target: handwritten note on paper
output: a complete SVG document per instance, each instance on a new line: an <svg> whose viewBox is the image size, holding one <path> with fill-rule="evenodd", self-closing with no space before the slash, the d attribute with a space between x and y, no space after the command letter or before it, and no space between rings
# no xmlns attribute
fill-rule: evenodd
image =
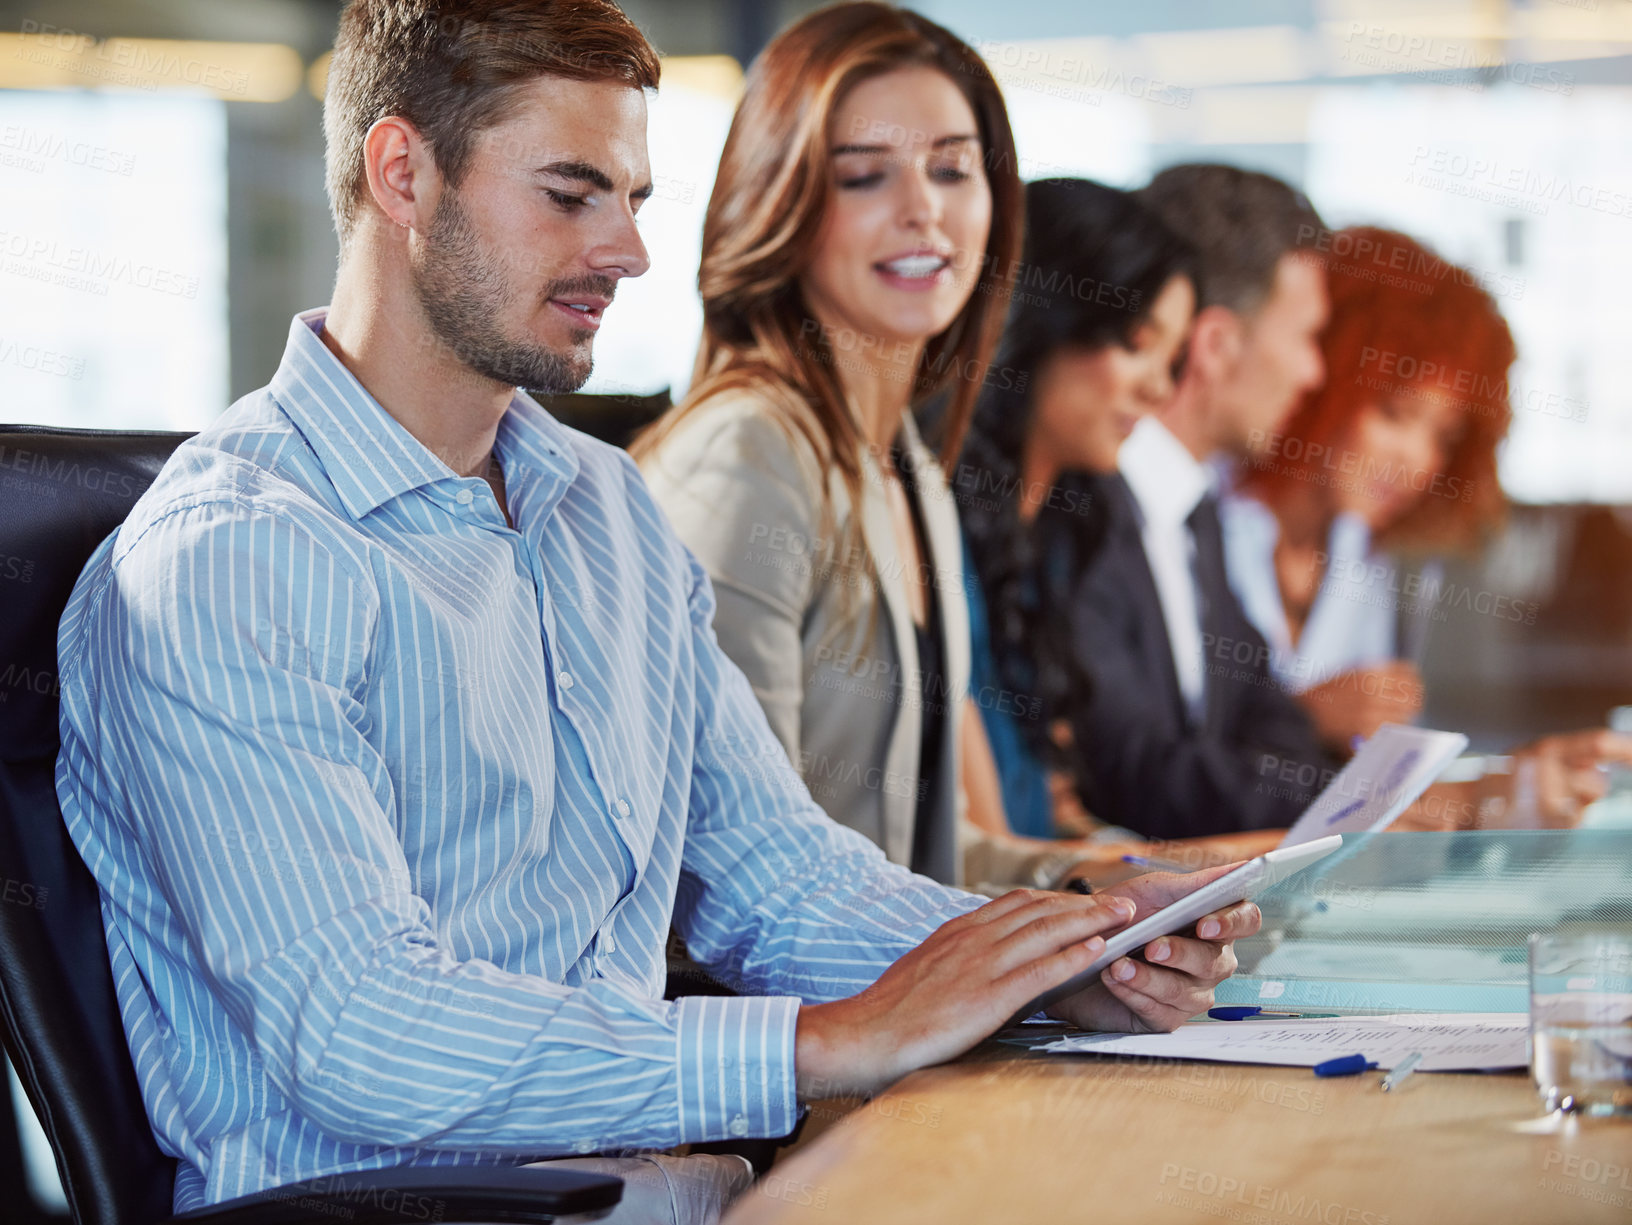
<svg viewBox="0 0 1632 1225"><path fill-rule="evenodd" d="M1231 1022L1190 1022L1172 1033L1147 1035L1078 1034L1038 1048L1051 1053L1122 1055L1307 1067L1344 1055L1361 1054L1388 1070L1414 1051L1424 1052L1420 1071L1455 1071L1525 1067L1527 1063L1528 1017L1522 1013L1457 1014L1437 1013Z"/></svg>

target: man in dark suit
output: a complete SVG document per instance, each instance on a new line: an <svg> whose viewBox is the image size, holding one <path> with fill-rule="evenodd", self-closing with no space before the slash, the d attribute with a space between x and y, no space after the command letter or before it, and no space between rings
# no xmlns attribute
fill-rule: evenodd
<svg viewBox="0 0 1632 1225"><path fill-rule="evenodd" d="M1163 609L1141 539L1141 515L1134 495L1122 475L1098 480L1096 492L1105 499L1109 521L1100 553L1080 584L1072 609L1074 635L1093 666L1094 697L1074 731L1087 801L1094 815L1152 838L1175 838L1290 825L1338 767L1320 745L1307 715L1276 683L1267 668L1268 649L1233 597L1216 602L1216 617L1204 617L1205 687L1201 710L1193 716L1180 689Z"/></svg>
<svg viewBox="0 0 1632 1225"><path fill-rule="evenodd" d="M1073 728L1081 793L1095 816L1154 838L1194 836L1289 825L1337 769L1306 714L1277 684L1268 667L1269 649L1227 586L1213 457L1245 457L1324 376L1317 340L1327 314L1324 273L1310 243L1321 223L1306 198L1270 176L1217 165L1185 165L1164 170L1142 194L1147 203L1199 249L1201 281L1188 356L1172 400L1138 427L1123 448L1120 473L1096 482L1108 516L1105 540L1070 601L1074 637L1096 681L1093 699Z"/></svg>

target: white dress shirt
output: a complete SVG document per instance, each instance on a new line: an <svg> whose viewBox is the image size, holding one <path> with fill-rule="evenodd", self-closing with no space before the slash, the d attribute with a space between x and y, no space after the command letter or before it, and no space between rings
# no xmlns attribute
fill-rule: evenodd
<svg viewBox="0 0 1632 1225"><path fill-rule="evenodd" d="M1143 544L1162 606L1180 690L1193 722L1201 722L1205 692L1205 672L1193 535L1186 520L1214 486L1214 473L1153 417L1144 418L1125 442L1119 454L1119 469L1134 495L1141 515Z"/></svg>

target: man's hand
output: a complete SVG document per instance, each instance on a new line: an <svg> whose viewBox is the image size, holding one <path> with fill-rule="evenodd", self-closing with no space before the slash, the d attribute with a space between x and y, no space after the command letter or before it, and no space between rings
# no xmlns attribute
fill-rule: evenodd
<svg viewBox="0 0 1632 1225"><path fill-rule="evenodd" d="M1104 950L1103 934L1127 924L1136 908L1129 900L1017 889L970 913L948 921L855 997L800 1008L796 1038L797 1081L801 1097L875 1092L912 1070L954 1058L990 1035L1029 1000L1086 969Z"/></svg>
<svg viewBox="0 0 1632 1225"><path fill-rule="evenodd" d="M1489 824L1503 826L1571 827L1578 823L1585 806L1603 797L1607 784L1600 766L1611 763L1632 766L1632 737L1601 728L1546 737L1513 750L1513 771L1504 814Z"/></svg>
<svg viewBox="0 0 1632 1225"><path fill-rule="evenodd" d="M1510 763L1503 769L1469 781L1434 784L1391 828L1437 832L1482 829L1569 828L1578 824L1587 805L1603 797L1608 783L1601 767L1608 764L1632 765L1632 736L1600 728L1545 737L1512 750Z"/></svg>
<svg viewBox="0 0 1632 1225"><path fill-rule="evenodd" d="M1084 1028L1123 1032L1161 1032L1171 1030L1212 1005L1214 988L1233 973L1237 965L1231 942L1258 932L1262 916L1254 903L1245 900L1200 919L1195 937L1175 935L1160 937L1143 947L1144 962L1123 956L1100 973L1100 983L1052 1005L1048 1013ZM1124 897L1136 903L1135 922L1241 865L1236 862L1189 874L1153 873L1111 886L1094 897Z"/></svg>
<svg viewBox="0 0 1632 1225"><path fill-rule="evenodd" d="M1311 717L1322 740L1345 756L1350 752L1354 737L1370 738L1384 722L1410 724L1422 708L1424 689L1419 673L1408 661L1396 660L1375 667L1345 672L1297 695L1297 700Z"/></svg>
<svg viewBox="0 0 1632 1225"><path fill-rule="evenodd" d="M1094 896L1017 890L946 924L889 968L873 985L854 997L800 1009L796 1041L797 1080L801 1097L874 1092L911 1071L956 1057L993 1033L1025 1003L1083 971L1104 951L1104 936L1198 888L1238 864L1192 874L1155 874L1122 883ZM1212 990L1236 965L1227 943L1259 929L1258 908L1245 902L1202 919L1207 938L1164 937L1145 947L1159 965L1141 965L1123 957L1105 972L1106 981L1061 1002L1050 1012L1085 1027L1141 1032L1169 1029L1210 1006ZM1110 973L1129 965L1137 966L1131 980L1109 980Z"/></svg>

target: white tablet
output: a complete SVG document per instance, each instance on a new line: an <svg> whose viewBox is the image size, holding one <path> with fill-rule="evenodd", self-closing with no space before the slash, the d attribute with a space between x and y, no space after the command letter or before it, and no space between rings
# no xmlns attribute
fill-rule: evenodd
<svg viewBox="0 0 1632 1225"><path fill-rule="evenodd" d="M1030 1001L1006 1023L1013 1026L1056 1001L1094 984L1103 970L1119 958L1135 952L1158 937L1174 933L1197 923L1202 917L1260 893L1341 847L1343 835L1331 835L1293 846L1277 848L1238 867L1109 937L1104 951L1086 970Z"/></svg>

